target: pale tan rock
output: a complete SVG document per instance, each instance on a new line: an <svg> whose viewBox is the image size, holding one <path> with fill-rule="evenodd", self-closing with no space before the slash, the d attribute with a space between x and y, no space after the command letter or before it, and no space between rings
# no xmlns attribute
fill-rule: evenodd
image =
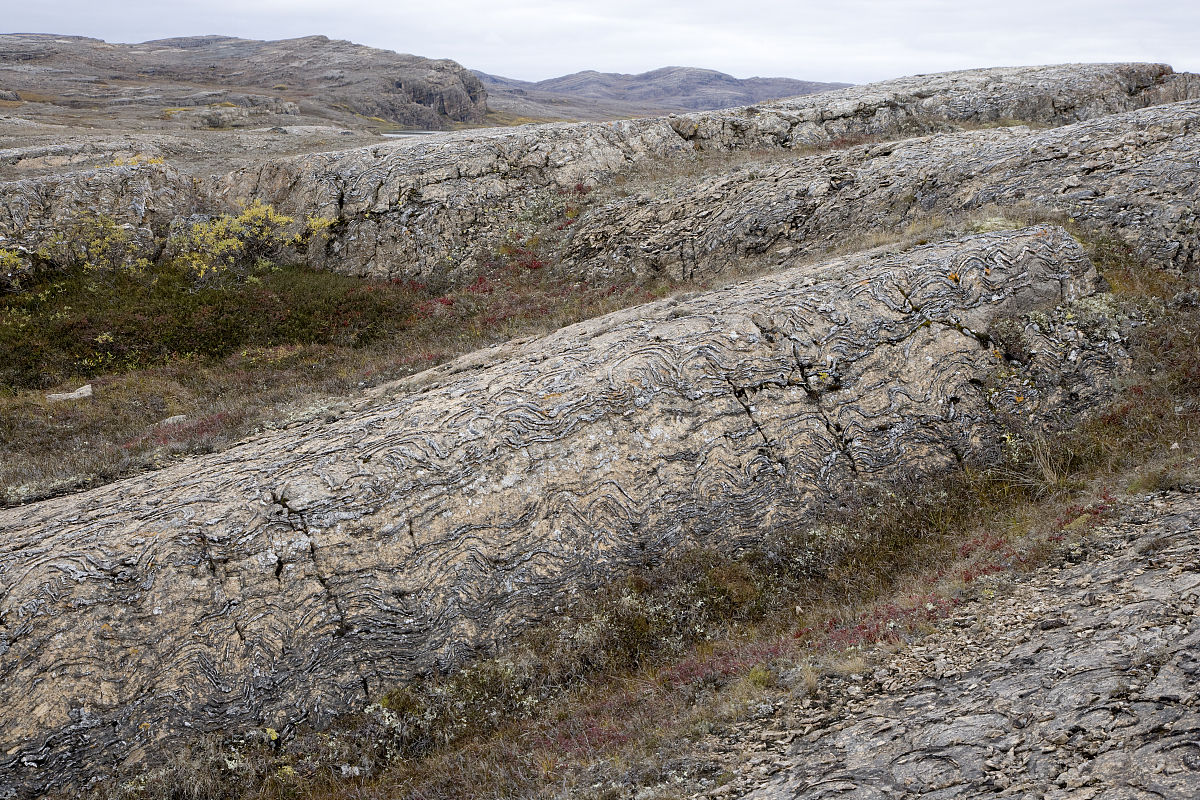
<svg viewBox="0 0 1200 800"><path fill-rule="evenodd" d="M662 301L465 357L353 402L338 421L311 420L230 449L80 494L0 511L0 789L25 793L148 760L186 735L321 722L422 671L449 665L521 628L565 598L652 554L692 543L729 550L802 523L822 504L846 496L858 482L933 473L961 462L990 459L999 417L1020 414L1036 426L1061 426L1107 397L1126 359L1106 335L1094 340L1059 311L1027 330L1036 355L999 378L987 331L999 319L1081 298L1096 290L1098 277L1077 243L1058 228L1037 227L1018 232L987 234L898 254L875 252L792 270L690 298Z"/></svg>
<svg viewBox="0 0 1200 800"><path fill-rule="evenodd" d="M57 393L51 393L46 395L46 399L52 401L69 401L89 398L93 396L93 389L91 384L86 384L71 392Z"/></svg>

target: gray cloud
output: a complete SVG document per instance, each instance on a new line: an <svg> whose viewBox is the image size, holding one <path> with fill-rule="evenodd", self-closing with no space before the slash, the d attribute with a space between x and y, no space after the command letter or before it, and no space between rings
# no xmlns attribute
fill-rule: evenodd
<svg viewBox="0 0 1200 800"><path fill-rule="evenodd" d="M913 73L986 66L1084 61L1166 61L1180 70L1200 71L1200 3L1167 0L1149 4L1124 0L1011 0L995 3L943 0L812 2L665 1L651 4L629 0L575 0L514 3L447 0L434 4L375 0L184 0L177 2L66 0L18 5L11 0L0 22L6 30L68 33L125 42L209 32L270 40L318 33L423 56L452 58L472 68L517 78L539 79L584 69L637 72L668 65L704 66L741 76L762 75L862 82Z"/></svg>

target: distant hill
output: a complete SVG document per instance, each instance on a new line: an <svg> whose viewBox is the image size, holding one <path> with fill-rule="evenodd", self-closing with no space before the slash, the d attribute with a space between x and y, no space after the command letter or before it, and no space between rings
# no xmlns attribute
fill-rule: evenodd
<svg viewBox="0 0 1200 800"><path fill-rule="evenodd" d="M98 39L47 34L0 34L0 91L16 92L20 99L68 109L93 109L129 117L173 108L218 107L308 115L347 122L359 117L376 117L397 125L444 129L454 123L482 122L486 113L487 93L478 78L454 61L429 59L317 36L275 41L259 41L220 36L195 36L130 44L108 43ZM225 116L236 122L240 115L226 110Z"/></svg>
<svg viewBox="0 0 1200 800"><path fill-rule="evenodd" d="M815 82L786 78L737 78L714 70L671 66L639 74L603 73L591 70L535 82L522 81L475 71L489 93L489 105L493 110L527 116L595 118L636 115L655 112L712 110L847 87L851 84Z"/></svg>

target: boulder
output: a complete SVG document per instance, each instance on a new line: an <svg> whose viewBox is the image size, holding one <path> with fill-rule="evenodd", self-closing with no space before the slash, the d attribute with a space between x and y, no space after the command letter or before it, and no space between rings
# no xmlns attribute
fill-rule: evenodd
<svg viewBox="0 0 1200 800"><path fill-rule="evenodd" d="M51 393L46 395L46 399L50 401L69 401L89 398L93 396L93 389L91 384L86 384L71 392L57 393Z"/></svg>

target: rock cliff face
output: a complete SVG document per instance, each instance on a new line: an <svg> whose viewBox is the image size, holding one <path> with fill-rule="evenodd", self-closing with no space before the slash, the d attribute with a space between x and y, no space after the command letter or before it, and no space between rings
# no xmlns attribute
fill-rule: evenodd
<svg viewBox="0 0 1200 800"><path fill-rule="evenodd" d="M1200 75L1174 73L1169 66L1158 64L1077 65L984 69L907 77L808 97L798 97L759 106L673 118L679 133L702 147L741 148L821 144L831 140L871 136L895 138L944 131L955 124L976 126L1025 122L1040 125L1062 125L1109 114L1196 97L1200 92Z"/></svg>
<svg viewBox="0 0 1200 800"><path fill-rule="evenodd" d="M86 215L99 212L109 215L119 223L147 229L159 235L165 234L172 220L208 206L201 198L196 181L160 163L122 166L28 179L6 183L0 191L0 247L26 246L32 250Z"/></svg>
<svg viewBox="0 0 1200 800"><path fill-rule="evenodd" d="M119 764L141 763L179 737L202 731L319 722L420 671L448 664L517 630L563 596L657 552L688 543L729 549L803 522L822 504L844 498L856 482L932 473L959 461L988 458L1000 419L1017 414L1037 426L1055 427L1106 397L1125 360L1105 326L1079 325L1061 306L1096 291L1099 279L1078 245L1059 228L980 235L899 255L875 252L790 270L691 298L658 302L459 359L357 403L339 420L306 423L224 452L82 494L0 511L0 708L0 795L28 795ZM1001 372L987 333L998 321L1043 308L1040 325L1026 325L1032 357Z"/></svg>

